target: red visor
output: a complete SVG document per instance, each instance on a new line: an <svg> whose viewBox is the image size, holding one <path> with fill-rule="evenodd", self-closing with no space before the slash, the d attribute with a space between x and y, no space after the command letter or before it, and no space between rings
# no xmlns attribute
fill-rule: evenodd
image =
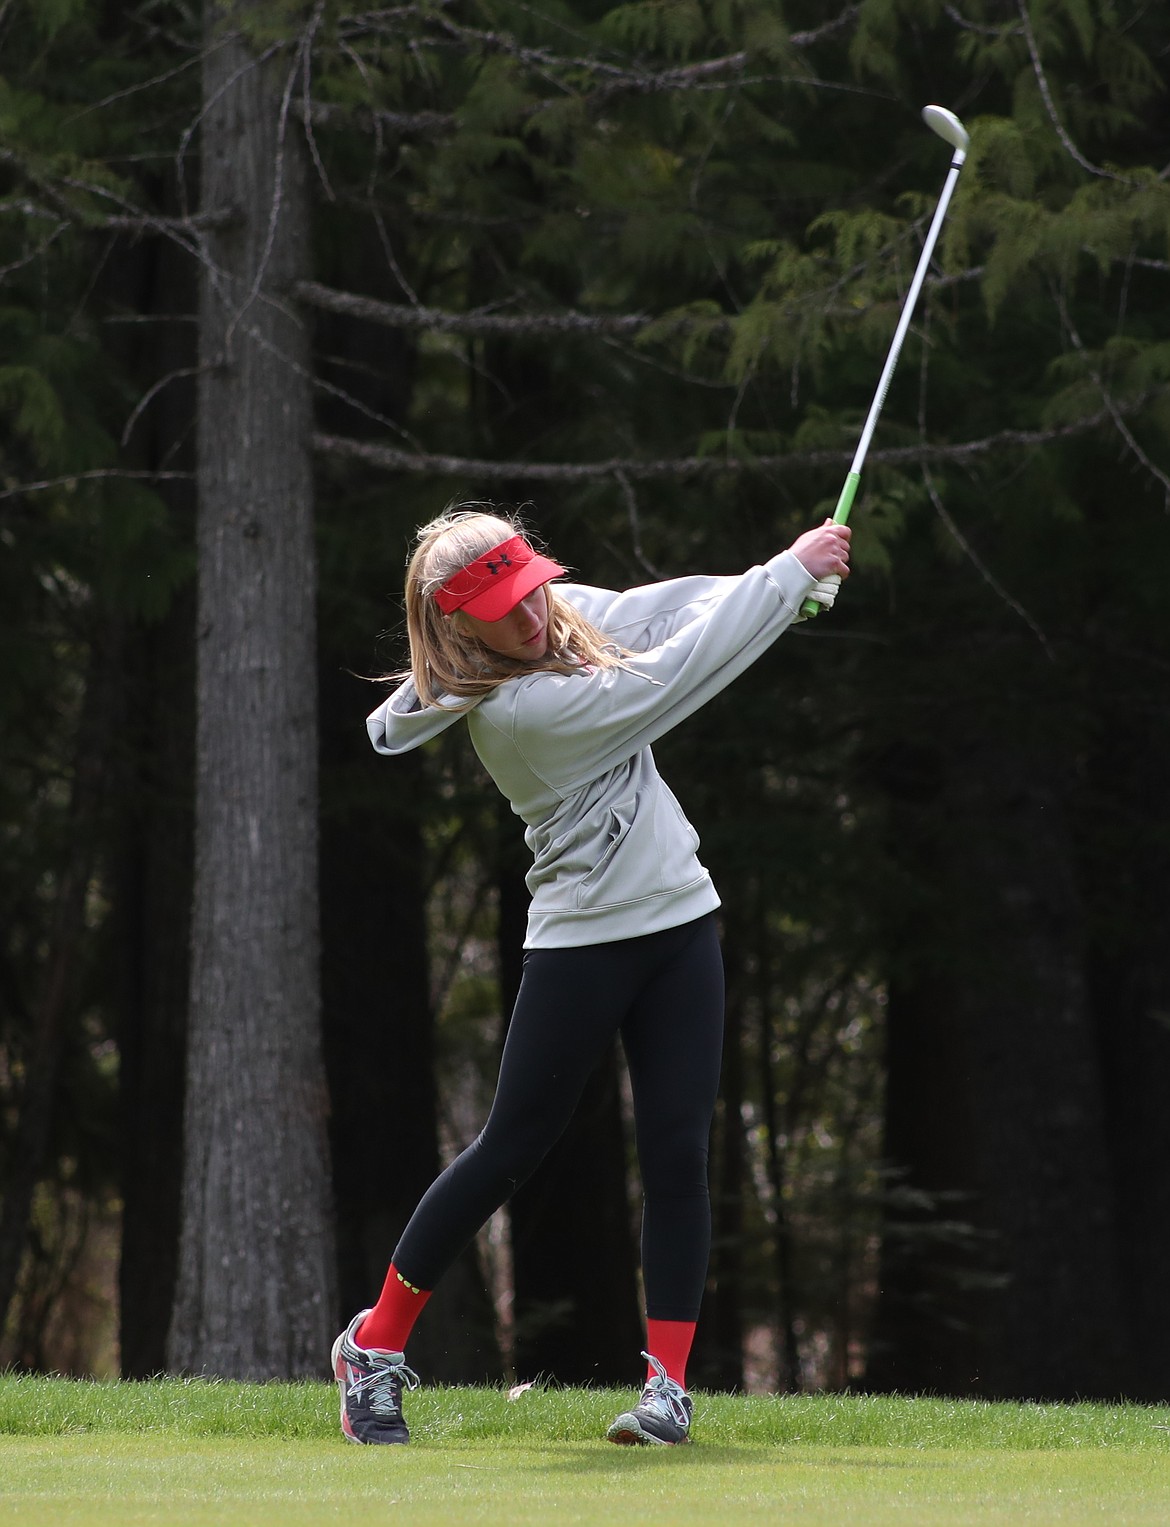
<svg viewBox="0 0 1170 1527"><path fill-rule="evenodd" d="M453 575L435 591L435 599L446 615L461 609L474 617L488 621L501 619L534 589L565 574L565 569L554 561L536 552L522 536L517 535L495 547Z"/></svg>

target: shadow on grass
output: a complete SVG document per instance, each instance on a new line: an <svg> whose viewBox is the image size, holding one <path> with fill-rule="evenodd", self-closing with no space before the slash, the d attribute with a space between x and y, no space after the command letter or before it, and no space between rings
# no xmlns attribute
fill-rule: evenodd
<svg viewBox="0 0 1170 1527"><path fill-rule="evenodd" d="M595 1475L611 1478L626 1475L633 1469L671 1470L737 1468L778 1469L798 1458L807 1463L809 1454L815 1452L817 1466L899 1471L929 1468L948 1469L948 1459L915 1452L913 1457L879 1457L858 1449L826 1450L816 1445L811 1450L799 1442L771 1445L692 1442L684 1447L618 1447L593 1444L559 1444L541 1462L548 1473Z"/></svg>

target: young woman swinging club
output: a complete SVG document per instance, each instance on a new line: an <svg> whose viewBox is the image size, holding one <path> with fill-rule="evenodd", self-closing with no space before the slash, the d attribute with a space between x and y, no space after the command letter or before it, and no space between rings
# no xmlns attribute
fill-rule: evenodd
<svg viewBox="0 0 1170 1527"><path fill-rule="evenodd" d="M439 1278L484 1223L534 1170L566 1126L593 1069L620 1033L632 1087L637 1151L644 1198L641 1247L646 1309L647 1380L639 1402L610 1425L609 1440L627 1444L677 1444L687 1440L693 1415L685 1374L707 1270L711 1234L706 1155L722 1057L723 973L714 914L720 899L696 855L697 837L656 768L650 745L744 672L798 616L806 596L829 607L848 568L850 529L830 521L799 536L788 550L736 577L681 577L620 593L564 580L565 568L533 548L516 522L472 505L449 512L420 530L405 582L411 673L367 721L374 749L389 756L407 752L464 719L479 758L524 824L533 859L523 975L505 1041L496 1093L484 1129L426 1191L397 1245L378 1302L357 1314L335 1343L332 1356L345 1437L369 1445L407 1443L402 1394L419 1382L404 1360L409 1333Z"/></svg>

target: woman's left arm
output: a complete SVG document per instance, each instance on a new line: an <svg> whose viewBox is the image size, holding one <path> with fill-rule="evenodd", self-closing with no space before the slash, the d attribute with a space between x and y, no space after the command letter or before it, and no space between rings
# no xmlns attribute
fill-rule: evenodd
<svg viewBox="0 0 1170 1527"><path fill-rule="evenodd" d="M558 584L559 593L593 624L627 649L643 651L659 644L700 615L716 600L732 590L738 582L738 576L687 575L618 591L576 583Z"/></svg>
<svg viewBox="0 0 1170 1527"><path fill-rule="evenodd" d="M739 582L736 577L688 576L633 588L621 593L581 584L562 585L563 593L594 624L628 648L641 651L659 644L699 615L709 603L733 591ZM806 575L807 590L827 577L838 583L848 572L850 527L829 520L801 534L789 549L765 563L765 571L785 589L795 576Z"/></svg>
<svg viewBox="0 0 1170 1527"><path fill-rule="evenodd" d="M801 602L815 579L789 551L735 578L677 580L615 596L601 628L634 650L622 666L564 675L540 674L505 687L511 710L510 739L539 778L558 793L567 793L619 764L678 724L746 670L798 616ZM627 638L635 633L654 642L644 649ZM660 589L660 602L649 597Z"/></svg>

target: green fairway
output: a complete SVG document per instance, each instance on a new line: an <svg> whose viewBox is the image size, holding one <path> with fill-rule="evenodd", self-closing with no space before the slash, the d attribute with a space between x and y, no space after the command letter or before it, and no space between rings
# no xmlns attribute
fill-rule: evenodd
<svg viewBox="0 0 1170 1527"><path fill-rule="evenodd" d="M411 1397L415 1439L409 1448L365 1449L345 1445L337 1432L332 1385L104 1384L0 1378L0 1523L110 1527L153 1522L301 1527L358 1515L363 1522L401 1521L436 1527L460 1524L746 1523L799 1521L805 1527L844 1523L936 1527L958 1524L1164 1524L1170 1520L1170 1411L1137 1407L984 1405L896 1398L699 1396L699 1442L676 1450L618 1449L601 1440L605 1424L628 1395L599 1391L530 1391L514 1405L497 1389L422 1390Z"/></svg>

